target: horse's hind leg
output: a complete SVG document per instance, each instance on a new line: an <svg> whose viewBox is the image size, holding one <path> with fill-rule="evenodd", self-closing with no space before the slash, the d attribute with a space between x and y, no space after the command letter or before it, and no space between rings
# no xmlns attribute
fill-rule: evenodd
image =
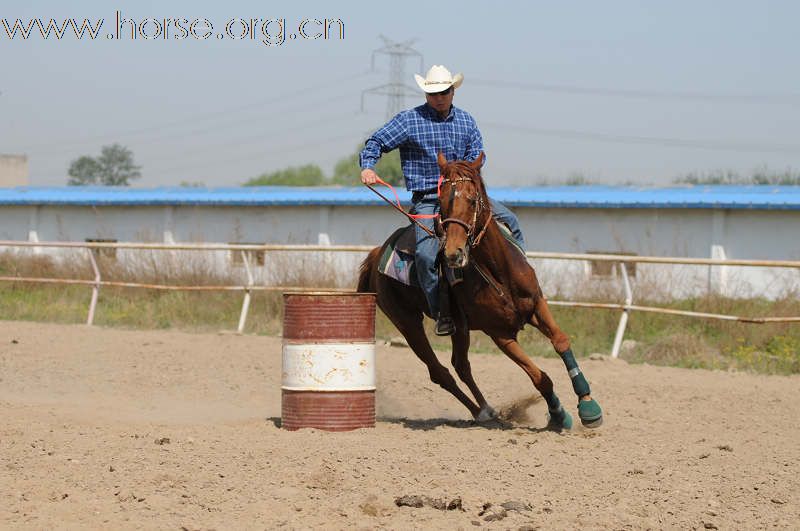
<svg viewBox="0 0 800 531"><path fill-rule="evenodd" d="M565 365L571 380L574 392L579 398L578 408L581 421L585 426L594 428L600 426L603 420L602 411L598 403L592 398L589 384L579 367L571 349L569 337L558 327L551 313L544 297L539 297L534 308L534 314L531 320L531 324L541 331L551 342L554 348L561 358Z"/></svg>
<svg viewBox="0 0 800 531"><path fill-rule="evenodd" d="M539 368L523 350L515 338L491 337L496 345L510 358L527 373L533 384L542 395L548 406L551 425L557 429L570 429L572 425L572 418L564 409L554 391L552 381L546 373Z"/></svg>
<svg viewBox="0 0 800 531"><path fill-rule="evenodd" d="M442 365L437 358L424 332L421 314L417 313L416 316L406 314L402 317L387 314L401 333L406 339L410 347L415 353L427 366L431 381L439 385L458 399L470 412L474 418L478 417L481 410L459 387L447 368Z"/></svg>
<svg viewBox="0 0 800 531"><path fill-rule="evenodd" d="M456 331L452 338L452 344L453 348L452 353L451 362L462 382L466 384L475 398L480 408L480 412L475 418L480 422L484 422L495 418L497 415L496 411L488 404L474 380L471 370L471 366L468 357L468 352L470 344L470 339L469 330L463 321L456 327Z"/></svg>

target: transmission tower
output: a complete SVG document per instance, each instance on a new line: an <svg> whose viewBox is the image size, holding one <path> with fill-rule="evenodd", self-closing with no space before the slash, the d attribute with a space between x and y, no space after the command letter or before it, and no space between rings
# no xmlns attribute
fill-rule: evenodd
<svg viewBox="0 0 800 531"><path fill-rule="evenodd" d="M384 46L372 52L371 69L375 71L375 61L376 55L383 54L389 56L390 67L389 74L389 82L383 85L364 90L361 99L361 110L364 111L364 97L368 94L387 95L386 118L388 120L405 108L404 96L418 96L420 92L410 85L406 83L405 64L406 59L412 57L418 57L421 71L423 66L423 55L411 47L413 40L402 42L395 42L380 34L380 38L384 41Z"/></svg>

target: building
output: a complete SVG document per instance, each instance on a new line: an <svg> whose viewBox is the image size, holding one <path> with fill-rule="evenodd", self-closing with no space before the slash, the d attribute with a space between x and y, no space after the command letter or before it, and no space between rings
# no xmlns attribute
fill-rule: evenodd
<svg viewBox="0 0 800 531"><path fill-rule="evenodd" d="M366 188L322 188L254 187L209 189L193 188L156 188L152 189L87 187L29 188L0 189L0 239L30 241L71 241L263 243L342 245L377 245L406 220ZM529 250L570 253L606 253L674 257L780 260L800 261L800 186L695 186L660 188L582 186L562 187L493 188L491 195L517 211ZM647 289L650 296L686 296L710 290L728 295L781 297L800 289L800 269L782 269L638 264L629 268L638 290ZM619 290L619 269L600 261L534 260L546 293L570 294L585 289L587 280L595 287ZM268 281L294 261L271 254L267 257L253 255L259 281ZM352 284L361 252L328 261L341 275L342 284ZM214 254L218 268L241 268L241 255L220 251ZM406 203L410 194L400 191L400 199ZM320 259L319 253L312 253L307 259Z"/></svg>
<svg viewBox="0 0 800 531"><path fill-rule="evenodd" d="M29 175L28 160L26 155L18 155L0 154L0 188L9 187L27 186L29 183Z"/></svg>

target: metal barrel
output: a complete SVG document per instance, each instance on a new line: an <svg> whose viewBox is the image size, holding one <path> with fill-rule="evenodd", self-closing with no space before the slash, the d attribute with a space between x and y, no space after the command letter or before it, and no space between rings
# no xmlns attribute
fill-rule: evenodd
<svg viewBox="0 0 800 531"><path fill-rule="evenodd" d="M282 383L282 427L286 429L315 428L330 431L344 431L375 426L375 294L318 292L314 293L284 293Z"/></svg>

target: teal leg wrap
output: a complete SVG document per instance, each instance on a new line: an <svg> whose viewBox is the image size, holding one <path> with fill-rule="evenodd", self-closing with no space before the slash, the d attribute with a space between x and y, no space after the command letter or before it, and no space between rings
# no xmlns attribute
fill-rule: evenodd
<svg viewBox="0 0 800 531"><path fill-rule="evenodd" d="M554 392L549 395L544 397L548 406L548 411L555 412L559 410L561 406L560 401Z"/></svg>
<svg viewBox="0 0 800 531"><path fill-rule="evenodd" d="M583 374L579 368L571 349L569 349L560 355L564 362L569 375L571 379L574 391L579 398L590 394L590 388L588 383Z"/></svg>
<svg viewBox="0 0 800 531"><path fill-rule="evenodd" d="M569 430L572 428L573 423L571 415L564 409L555 393L551 393L544 397L548 406L549 419L548 424L548 428L556 431Z"/></svg>

